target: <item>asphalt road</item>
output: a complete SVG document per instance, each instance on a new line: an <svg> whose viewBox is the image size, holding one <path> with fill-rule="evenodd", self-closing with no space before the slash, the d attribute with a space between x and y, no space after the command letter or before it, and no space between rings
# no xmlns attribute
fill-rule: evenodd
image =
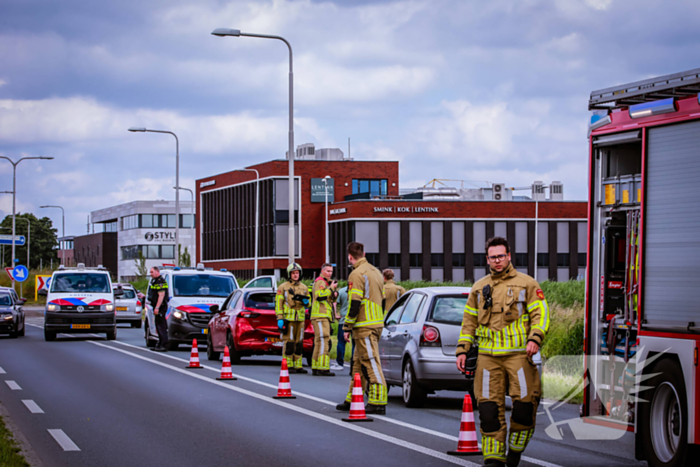
<svg viewBox="0 0 700 467"><path fill-rule="evenodd" d="M291 374L291 386L297 400L274 400L279 376L280 357L246 359L233 369L238 381L216 381L222 364L208 361L202 346L199 354L205 370L185 369L189 356L189 349L160 354L146 350L142 330L119 327L117 342L87 335L71 337L60 335L56 342L44 342L40 318L28 318L27 336L15 340L0 335L0 400L45 466L120 466L263 465L305 466L314 465L481 465L481 457L455 458L444 453L456 448L463 394L443 391L431 397L424 409L405 409L398 388L390 389L387 417L376 417L373 423L347 424L333 407L344 398L351 377L345 373L332 379ZM644 465L634 461L632 437L629 433L614 441L578 440L566 422L557 429L550 424L578 418L578 406L567 405L539 413L537 431L525 454L524 466L621 466Z"/></svg>

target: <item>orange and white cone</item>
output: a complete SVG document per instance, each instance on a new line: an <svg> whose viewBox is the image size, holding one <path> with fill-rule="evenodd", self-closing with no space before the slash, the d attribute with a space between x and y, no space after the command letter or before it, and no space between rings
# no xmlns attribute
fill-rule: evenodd
<svg viewBox="0 0 700 467"><path fill-rule="evenodd" d="M297 399L292 394L290 381L286 358L282 358L282 363L281 367L280 376L277 395L272 397L275 399Z"/></svg>
<svg viewBox="0 0 700 467"><path fill-rule="evenodd" d="M352 392L350 410L348 418L344 418L341 420L348 422L371 422L374 420L366 417L363 392L362 387L361 378L359 373L355 373L354 378L354 383Z"/></svg>
<svg viewBox="0 0 700 467"><path fill-rule="evenodd" d="M222 366L221 376L215 379L219 380L237 380L237 378L233 376L231 366L229 349L226 345L225 348Z"/></svg>
<svg viewBox="0 0 700 467"><path fill-rule="evenodd" d="M200 364L199 356L198 351L197 340L193 338L190 360L189 365L184 368L197 369L201 369L203 368Z"/></svg>
<svg viewBox="0 0 700 467"><path fill-rule="evenodd" d="M472 406L472 401L470 395L466 394L464 399L460 430L457 451L448 451L447 453L451 455L462 456L481 455L482 453L478 446L477 434L476 431Z"/></svg>

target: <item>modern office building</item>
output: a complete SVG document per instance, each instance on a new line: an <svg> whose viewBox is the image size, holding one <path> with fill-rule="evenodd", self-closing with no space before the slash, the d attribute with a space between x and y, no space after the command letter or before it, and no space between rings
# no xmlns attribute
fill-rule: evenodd
<svg viewBox="0 0 700 467"><path fill-rule="evenodd" d="M91 222L95 232L116 233L117 250L112 254L116 255L117 277L121 282L134 280L137 275L137 262L140 253L145 259L146 268L156 265L175 264L176 260L175 242L176 212L174 201L156 200L158 201L135 201L91 212ZM192 258L191 263L194 263L195 253L193 205L191 201L180 200L179 234L182 254L186 250ZM75 237L76 261L78 261L78 249L80 237ZM96 249L98 245L93 242L92 247ZM105 250L104 243L101 250Z"/></svg>
<svg viewBox="0 0 700 467"><path fill-rule="evenodd" d="M518 269L542 280L566 281L584 276L586 246L586 201L565 201L562 183L527 182L525 194L499 183L476 189L438 188L399 189L399 162L356 161L344 158L341 150L316 150L309 144L298 147L295 163L295 205L296 257L309 277L319 270L326 257L325 210L326 179L328 190L329 258L337 267L337 277L346 278L348 274L346 246L349 241L364 242L368 260L381 269L392 267L399 279L450 281L458 282L481 278L487 271L484 247L487 237L500 236L508 238L512 246L512 261ZM253 277L256 181L254 172L231 171L197 180L197 199L199 216L197 224L198 260L207 266L232 270L239 278ZM260 173L259 238L259 273L283 275L288 262L288 160L274 160L249 167Z"/></svg>

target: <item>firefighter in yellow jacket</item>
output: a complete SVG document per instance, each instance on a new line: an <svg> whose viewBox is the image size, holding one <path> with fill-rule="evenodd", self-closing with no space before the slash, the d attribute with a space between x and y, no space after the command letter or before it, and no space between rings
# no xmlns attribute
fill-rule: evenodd
<svg viewBox="0 0 700 467"><path fill-rule="evenodd" d="M538 283L528 275L516 271L510 261L510 251L508 243L504 238L496 237L487 241L486 250L491 273L474 284L466 304L462 327L457 349L457 367L464 372L467 353L472 345L478 345L478 354L474 385L474 390L479 406L480 424L485 465L517 467L523 452L534 433L536 413L541 395L540 375L531 357L538 352L548 330L550 317L548 305ZM505 417L505 398L506 388L513 401L509 436L507 442L508 452L506 457L506 440L508 432Z"/></svg>
<svg viewBox="0 0 700 467"><path fill-rule="evenodd" d="M348 342L351 332L355 348L353 357L351 374L359 373L362 377L362 385L365 389L369 382L369 404L366 409L366 413L382 415L386 413L386 406L388 398L388 387L382 371L379 355L378 342L384 326L383 299L383 280L381 272L366 260L363 243L351 242L348 246L348 259L353 268L348 280L350 306L344 323L345 338ZM353 383L351 379L350 387L344 402L335 406L338 411L350 411Z"/></svg>
<svg viewBox="0 0 700 467"><path fill-rule="evenodd" d="M338 298L337 285L337 281L331 281L333 270L333 265L326 263L321 266L321 274L315 281L313 287L313 303L310 315L314 330L314 350L312 358L312 374L315 376L336 376L330 369L331 327L332 316L334 316L333 303Z"/></svg>
<svg viewBox="0 0 700 467"><path fill-rule="evenodd" d="M288 280L279 286L276 297L275 309L279 330L282 335L283 345L282 356L286 359L290 374L297 373L303 374L309 372L302 368L303 348L306 309L310 303L307 286L301 282L302 267L297 263L293 263L287 266Z"/></svg>
<svg viewBox="0 0 700 467"><path fill-rule="evenodd" d="M391 269L385 269L383 272L385 301L384 308L386 314L401 296L406 293L406 290L401 286L395 283L394 278L394 271Z"/></svg>

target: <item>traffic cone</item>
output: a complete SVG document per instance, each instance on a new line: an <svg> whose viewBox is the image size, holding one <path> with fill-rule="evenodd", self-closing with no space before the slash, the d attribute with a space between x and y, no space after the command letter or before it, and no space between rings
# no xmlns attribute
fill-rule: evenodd
<svg viewBox="0 0 700 467"><path fill-rule="evenodd" d="M472 401L470 395L466 394L464 399L460 430L457 451L448 451L447 453L451 455L464 456L481 455L482 453L478 446L477 435L475 427L474 416L472 406Z"/></svg>
<svg viewBox="0 0 700 467"><path fill-rule="evenodd" d="M274 399L297 399L292 394L287 363L286 358L283 357L282 360L279 383L278 388L278 392L276 396L273 396Z"/></svg>
<svg viewBox="0 0 700 467"><path fill-rule="evenodd" d="M197 369L201 369L203 368L200 364L198 351L197 340L193 338L190 360L189 365L184 368Z"/></svg>
<svg viewBox="0 0 700 467"><path fill-rule="evenodd" d="M349 418L344 418L341 420L348 422L371 422L374 420L366 417L361 379L359 372L354 374L354 382L351 399L351 403L349 415Z"/></svg>
<svg viewBox="0 0 700 467"><path fill-rule="evenodd" d="M228 346L225 346L222 368L220 377L216 378L218 380L237 380L237 378L233 376L231 366L230 359L230 355Z"/></svg>

